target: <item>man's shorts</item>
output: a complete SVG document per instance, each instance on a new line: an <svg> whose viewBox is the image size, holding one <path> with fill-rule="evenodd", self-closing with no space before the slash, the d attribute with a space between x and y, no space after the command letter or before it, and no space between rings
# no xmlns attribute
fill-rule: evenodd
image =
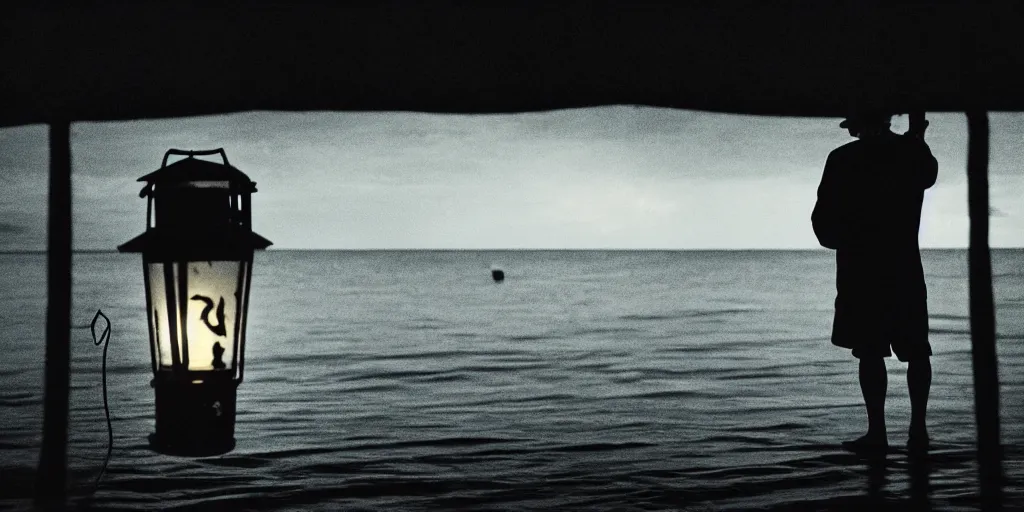
<svg viewBox="0 0 1024 512"><path fill-rule="evenodd" d="M931 356L932 351L928 338L928 316L926 299L897 301L884 299L868 300L852 300L840 295L836 298L832 335L832 343L837 346L852 349L853 356L857 358L874 357L891 357L894 353L901 362Z"/></svg>

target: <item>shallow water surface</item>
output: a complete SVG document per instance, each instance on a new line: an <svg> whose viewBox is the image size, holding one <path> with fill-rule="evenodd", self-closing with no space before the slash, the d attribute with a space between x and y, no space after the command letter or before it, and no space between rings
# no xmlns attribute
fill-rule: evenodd
<svg viewBox="0 0 1024 512"><path fill-rule="evenodd" d="M853 358L829 344L835 267L831 252L373 251L363 252L268 252L256 255L244 381L238 390L237 449L224 456L194 459L158 455L147 450L146 437L154 425L141 266L137 255L83 254L75 255L70 459L75 503L106 509L163 509L176 507L261 510L614 509L740 510L786 508L826 509L926 505L942 510L975 509L977 493L965 251L925 251L935 375L929 412L936 447L927 465L913 464L897 450L883 461L866 461L838 450L838 441L861 434L865 424ZM0 371L0 506L26 506L40 442L46 256L37 254L0 254L0 346L5 359ZM1024 251L997 251L994 256L1008 500L1024 507L1021 491L1024 309ZM114 326L107 369L115 446L109 469L93 496L91 486L107 449L99 373L102 350L93 346L88 326L96 309L102 309ZM910 413L902 363L891 359L887 415L893 447L902 446ZM489 277L492 264L505 270L506 280L497 284Z"/></svg>

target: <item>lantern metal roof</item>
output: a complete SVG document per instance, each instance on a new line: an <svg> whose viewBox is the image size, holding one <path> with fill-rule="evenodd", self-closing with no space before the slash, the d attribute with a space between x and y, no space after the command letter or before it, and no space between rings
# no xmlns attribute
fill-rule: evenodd
<svg viewBox="0 0 1024 512"><path fill-rule="evenodd" d="M203 181L226 181L238 188L246 187L250 192L256 192L255 183L243 172L233 166L196 158L190 155L186 158L179 160L141 177L136 181L156 184L172 182Z"/></svg>
<svg viewBox="0 0 1024 512"><path fill-rule="evenodd" d="M206 224L189 229L187 236L174 230L162 229L159 224L117 247L119 252L149 252L176 253L180 255L230 253L233 248L244 247L262 251L273 244L268 239L252 231L250 226L240 230L230 225ZM227 193L238 194L250 194L256 192L255 183L245 173L230 165L223 147L213 150L191 151L172 149L165 154L161 168L137 179L148 183L140 193L140 197L152 194L152 185L195 182L227 182ZM221 155L222 163L194 158L198 155ZM167 165L168 158L174 154L187 157Z"/></svg>
<svg viewBox="0 0 1024 512"><path fill-rule="evenodd" d="M212 236L208 233L200 230L193 233L187 237L164 233L158 228L148 230L117 246L118 252L127 253L140 253L149 250L163 251L168 252L172 250L182 254L191 254L186 249L192 245L198 245L199 249L190 252L201 254L207 254L213 252L225 252L234 247L250 247L255 250L265 250L273 243L264 237L252 231L230 231Z"/></svg>

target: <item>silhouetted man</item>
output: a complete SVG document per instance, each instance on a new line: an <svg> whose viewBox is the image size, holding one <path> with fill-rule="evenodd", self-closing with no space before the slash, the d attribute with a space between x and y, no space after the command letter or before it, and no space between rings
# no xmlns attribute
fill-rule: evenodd
<svg viewBox="0 0 1024 512"><path fill-rule="evenodd" d="M211 363L214 369L221 370L226 369L226 365L223 359L223 355L225 350L219 342L215 342L212 349L214 358Z"/></svg>
<svg viewBox="0 0 1024 512"><path fill-rule="evenodd" d="M895 353L899 361L908 362L907 378L912 410L907 447L914 451L927 450L929 441L925 418L931 380L931 373L926 290L918 242L918 235L924 191L935 183L938 164L923 139L926 122L915 135L899 135L890 131L891 115L875 112L859 112L840 123L858 140L833 150L828 157L812 215L813 230L822 246L836 250L837 284L832 339L834 345L852 350L853 356L859 359L859 380L868 415L868 433L856 440L843 442L844 448L859 452L876 452L886 450L888 445L884 413L887 377L884 359Z"/></svg>

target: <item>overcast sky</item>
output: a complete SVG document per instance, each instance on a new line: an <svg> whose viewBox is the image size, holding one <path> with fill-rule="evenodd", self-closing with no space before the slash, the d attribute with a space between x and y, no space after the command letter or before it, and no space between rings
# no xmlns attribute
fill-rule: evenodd
<svg viewBox="0 0 1024 512"><path fill-rule="evenodd" d="M818 248L809 220L823 164L830 150L852 140L838 125L840 119L754 117L642 107L613 107L508 115L446 115L411 113L247 113L234 115L149 121L75 124L72 129L74 248L111 250L144 229L145 201L139 198L138 177L158 168L165 150L225 148L230 162L257 182L259 191L254 197L254 228L281 249L456 248L615 248L697 249L702 248ZM45 250L48 148L45 126L0 129L0 250ZM962 114L931 114L927 139L939 163L939 181L926 195L920 239L923 247L967 247L966 180L966 129ZM1024 114L994 114L992 118L991 239L993 247L1024 247L1024 175L1021 145L1024 140ZM906 131L906 116L894 118L894 130Z"/></svg>

